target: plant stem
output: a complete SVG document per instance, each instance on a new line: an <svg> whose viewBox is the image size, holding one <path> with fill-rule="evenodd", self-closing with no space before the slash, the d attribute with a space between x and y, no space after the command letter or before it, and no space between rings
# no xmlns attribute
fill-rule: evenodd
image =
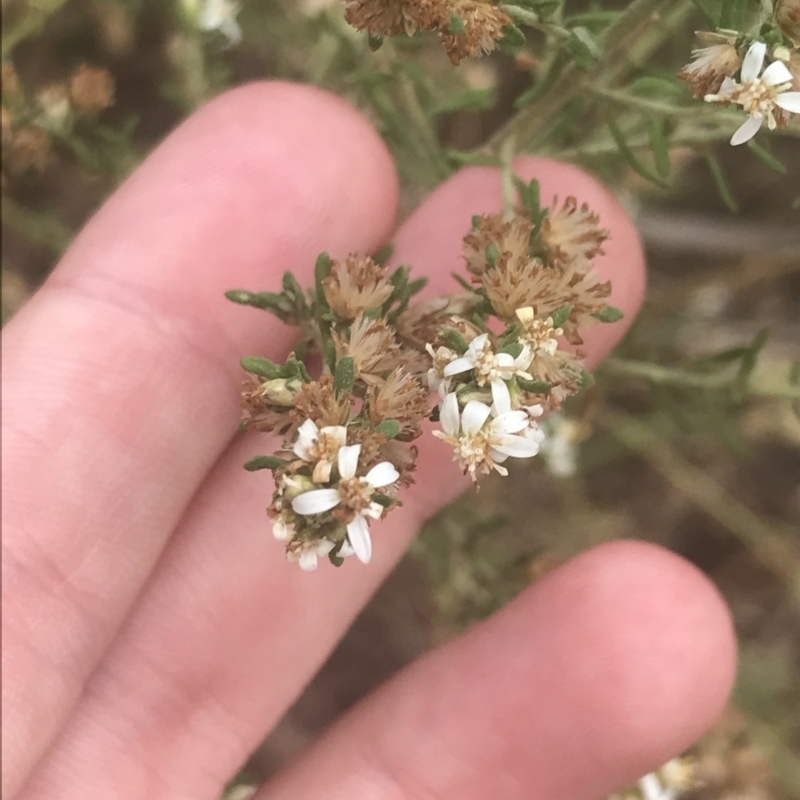
<svg viewBox="0 0 800 800"><path fill-rule="evenodd" d="M710 390L724 390L732 387L733 377L726 375L697 373L679 368L666 367L648 362L623 359L612 357L604 362L603 369L613 374L643 378L657 385L671 385ZM800 385L791 384L759 385L751 381L747 388L747 393L755 396L793 400L800 400Z"/></svg>

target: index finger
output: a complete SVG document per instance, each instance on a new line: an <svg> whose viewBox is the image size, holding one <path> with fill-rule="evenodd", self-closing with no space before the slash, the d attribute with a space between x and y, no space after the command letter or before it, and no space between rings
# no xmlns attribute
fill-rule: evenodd
<svg viewBox="0 0 800 800"><path fill-rule="evenodd" d="M3 333L3 640L3 734L6 747L2 794L10 797L57 730L147 576L197 486L234 434L239 411L237 360L250 350L288 348L294 333L265 315L226 306L222 292L233 287L270 285L284 269L307 277L319 251L371 250L382 243L394 220L397 190L394 168L382 142L363 118L338 99L311 88L279 83L260 83L238 89L211 102L170 137L124 185L81 234L45 286Z"/></svg>

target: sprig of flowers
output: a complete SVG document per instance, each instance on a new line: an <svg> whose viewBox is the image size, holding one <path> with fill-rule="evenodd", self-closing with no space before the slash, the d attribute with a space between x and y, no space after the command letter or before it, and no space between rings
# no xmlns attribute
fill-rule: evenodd
<svg viewBox="0 0 800 800"><path fill-rule="evenodd" d="M433 435L452 448L454 461L475 481L493 471L506 476L508 458L528 459L539 453L546 436L538 420L590 382L578 351L565 349L564 340L579 346L583 327L621 318L620 312L605 303L612 286L596 277L592 264L607 236L595 214L572 198L541 208L537 182L518 184L522 204L514 213L477 216L464 239L464 257L471 281L458 277L463 290L452 295L413 302L425 280L412 280L407 265L389 271L382 258L353 254L339 261L322 254L317 261L314 288L304 290L290 274L284 276L280 293L231 290L229 300L268 311L301 329L301 341L283 365L259 356L241 359L248 374L243 390L243 427L264 433L279 433L283 439L274 454L259 456L246 463L247 470L269 469L276 483L268 510L275 537L285 543L287 557L305 570L315 569L322 555L338 566L351 554L366 564L372 556L372 524L399 506L398 491L413 484L418 451L413 442L423 434L425 420L440 423ZM321 363L314 378L305 362L314 354Z"/></svg>

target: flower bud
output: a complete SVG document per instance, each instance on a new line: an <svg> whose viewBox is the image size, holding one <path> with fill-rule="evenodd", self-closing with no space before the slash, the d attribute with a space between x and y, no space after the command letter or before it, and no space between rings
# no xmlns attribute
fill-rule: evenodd
<svg viewBox="0 0 800 800"><path fill-rule="evenodd" d="M293 406L295 397L302 387L304 382L297 378L279 378L267 381L261 385L260 394L266 402L272 405L291 407Z"/></svg>

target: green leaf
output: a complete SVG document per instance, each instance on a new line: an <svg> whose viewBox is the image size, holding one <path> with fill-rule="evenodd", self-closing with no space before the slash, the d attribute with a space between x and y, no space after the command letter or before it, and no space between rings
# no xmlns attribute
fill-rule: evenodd
<svg viewBox="0 0 800 800"><path fill-rule="evenodd" d="M393 439L397 437L401 430L401 425L399 421L394 419L386 419L376 426L375 431L383 435L388 439Z"/></svg>
<svg viewBox="0 0 800 800"><path fill-rule="evenodd" d="M327 303L324 296L323 281L330 275L332 262L327 252L321 252L317 258L315 266L315 281L317 296L317 301L327 307Z"/></svg>
<svg viewBox="0 0 800 800"><path fill-rule="evenodd" d="M293 309L288 301L283 295L270 292L253 293L246 290L232 290L225 293L226 298L238 304L250 306L271 312L277 316L283 321L287 321L290 317Z"/></svg>
<svg viewBox="0 0 800 800"><path fill-rule="evenodd" d="M728 208L732 211L738 213L739 209L738 204L733 194L725 176L723 169L718 159L714 155L710 153L706 155L706 161L720 197Z"/></svg>
<svg viewBox="0 0 800 800"><path fill-rule="evenodd" d="M324 351L324 361L331 375L335 373L337 356L334 342L330 338L325 342Z"/></svg>
<svg viewBox="0 0 800 800"><path fill-rule="evenodd" d="M555 311L552 315L552 322L554 327L557 328L561 327L569 319L573 309L573 305L565 305Z"/></svg>
<svg viewBox="0 0 800 800"><path fill-rule="evenodd" d="M304 363L293 355L287 360L284 372L287 378L295 377L300 379L305 383L309 383L311 380Z"/></svg>
<svg viewBox="0 0 800 800"><path fill-rule="evenodd" d="M458 35L466 33L466 28L464 22L455 12L451 12L447 31L451 34Z"/></svg>
<svg viewBox="0 0 800 800"><path fill-rule="evenodd" d="M429 113L435 116L460 111L477 111L486 110L492 107L495 101L495 93L493 88L486 89L468 89L448 96L432 107Z"/></svg>
<svg viewBox="0 0 800 800"><path fill-rule="evenodd" d="M429 279L425 277L421 277L410 282L409 283L407 289L407 296L411 297L416 294L424 288L427 284Z"/></svg>
<svg viewBox="0 0 800 800"><path fill-rule="evenodd" d="M622 311L618 308L613 306L607 305L599 312L592 315L598 320L605 323L613 323L623 319L624 315Z"/></svg>
<svg viewBox="0 0 800 800"><path fill-rule="evenodd" d="M537 394L548 394L552 388L552 384L544 381L531 381L517 377L516 380L518 385L525 391Z"/></svg>
<svg viewBox="0 0 800 800"><path fill-rule="evenodd" d="M384 266L390 259L394 251L394 245L391 243L387 243L376 251L372 258L374 262L382 266Z"/></svg>
<svg viewBox="0 0 800 800"><path fill-rule="evenodd" d="M495 243L491 242L486 246L485 255L486 259L490 266L494 267L497 263L497 261L500 257L500 253L499 249Z"/></svg>
<svg viewBox="0 0 800 800"><path fill-rule="evenodd" d="M446 343L446 345L460 355L466 352L468 348L468 346L462 335L457 330L450 328L445 328L439 333L439 337Z"/></svg>
<svg viewBox="0 0 800 800"><path fill-rule="evenodd" d="M243 368L247 371L269 380L284 377L285 368L266 358L253 356L242 358L240 362Z"/></svg>
<svg viewBox="0 0 800 800"><path fill-rule="evenodd" d="M571 33L571 37L567 42L567 46L575 61L580 68L586 71L593 69L601 54L600 48L588 30L581 25L572 29Z"/></svg>
<svg viewBox="0 0 800 800"><path fill-rule="evenodd" d="M499 352L511 355L515 359L521 354L524 348L523 344L517 341L518 342L512 342L503 347Z"/></svg>
<svg viewBox="0 0 800 800"><path fill-rule="evenodd" d="M722 28L732 30L740 30L744 27L746 20L749 0L723 0L719 19L718 28Z"/></svg>
<svg viewBox="0 0 800 800"><path fill-rule="evenodd" d="M456 166L468 165L475 166L499 166L499 158L494 154L477 151L462 151L454 149L448 149L445 156Z"/></svg>
<svg viewBox="0 0 800 800"><path fill-rule="evenodd" d="M750 139L747 143L748 148L767 166L776 172L783 175L788 174L788 169L780 160L754 139Z"/></svg>
<svg viewBox="0 0 800 800"><path fill-rule="evenodd" d="M334 375L334 387L336 392L340 395L352 391L355 383L355 377L356 371L353 357L345 355L338 359Z"/></svg>
<svg viewBox="0 0 800 800"><path fill-rule="evenodd" d="M734 382L733 389L734 399L739 400L743 398L747 391L752 374L757 364L758 358L768 338L768 329L762 329L755 337L744 354L741 360L739 369Z"/></svg>
<svg viewBox="0 0 800 800"><path fill-rule="evenodd" d="M285 466L287 462L285 460L273 455L259 455L247 461L244 465L244 469L248 471L257 471L265 469L275 470Z"/></svg>
<svg viewBox="0 0 800 800"><path fill-rule="evenodd" d="M383 37L368 35L368 46L371 51L375 52L380 49L383 44Z"/></svg>
<svg viewBox="0 0 800 800"><path fill-rule="evenodd" d="M514 22L520 25L537 26L540 22L539 17L536 13L526 8L516 5L504 4L503 9Z"/></svg>
<svg viewBox="0 0 800 800"><path fill-rule="evenodd" d="M654 115L648 115L646 123L647 125L648 136L653 153L655 166L657 172L663 179L667 179L670 175L671 167L669 151L669 142L664 130L664 122Z"/></svg>
<svg viewBox="0 0 800 800"><path fill-rule="evenodd" d="M478 230L481 225L483 217L477 214L472 216L471 221L471 227L473 231Z"/></svg>
<svg viewBox="0 0 800 800"><path fill-rule="evenodd" d="M461 276L457 273L451 273L451 275L456 282L464 289L471 292L476 292L476 287L473 286Z"/></svg>
<svg viewBox="0 0 800 800"><path fill-rule="evenodd" d="M581 368L581 376L579 384L580 388L583 389L588 388L594 385L595 380L592 374L585 369Z"/></svg>
<svg viewBox="0 0 800 800"><path fill-rule="evenodd" d="M501 42L503 45L512 47L519 47L525 45L526 41L526 37L520 28L513 24L503 28L503 38Z"/></svg>
<svg viewBox="0 0 800 800"><path fill-rule="evenodd" d="M612 119L607 118L607 123L613 138L621 154L625 160L633 170L646 179L662 187L669 187L663 178L641 163L627 143L623 133Z"/></svg>

